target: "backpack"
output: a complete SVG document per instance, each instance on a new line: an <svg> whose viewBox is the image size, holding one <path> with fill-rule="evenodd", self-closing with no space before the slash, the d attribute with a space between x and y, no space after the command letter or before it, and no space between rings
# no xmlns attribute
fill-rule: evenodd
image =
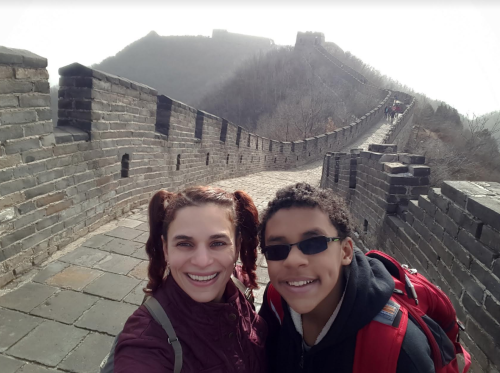
<svg viewBox="0 0 500 373"><path fill-rule="evenodd" d="M170 345L172 345L174 352L174 368L173 373L180 373L182 368L183 361L182 356L182 347L171 323L163 308L157 300L152 296L145 296L143 304L156 322L161 325L167 334L167 340ZM114 359L115 351L121 332L116 336L110 351L103 360L100 365L100 373L114 373ZM237 278L233 275L231 275L231 279L236 286L243 294L248 301L254 306L254 299L252 290L248 288Z"/></svg>
<svg viewBox="0 0 500 373"><path fill-rule="evenodd" d="M395 287L393 295L374 320L360 330L357 334L353 373L389 373L396 372L398 360L409 319L413 321L425 334L430 345L436 373L459 373L456 354L463 354L465 361L464 373L469 370L471 363L471 358L469 354L461 345L459 341L459 329L464 330L463 326L458 320L452 303L442 290L433 284L414 269L410 269L387 254L373 250L365 254L369 257L377 259L382 263L394 279ZM270 284L267 291L267 303L281 324L284 316L280 293ZM399 326L393 327L393 320L398 316L400 310Z"/></svg>

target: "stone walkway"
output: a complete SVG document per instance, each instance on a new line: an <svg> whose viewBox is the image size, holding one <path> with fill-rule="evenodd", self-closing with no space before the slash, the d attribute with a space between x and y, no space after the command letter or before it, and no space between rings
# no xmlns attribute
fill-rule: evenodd
<svg viewBox="0 0 500 373"><path fill-rule="evenodd" d="M82 373L89 372L98 372L98 366L109 350L115 336L122 328L127 319L141 303L147 276L147 257L144 251L144 245L148 236L147 214L145 209L138 209L126 218L107 224L55 254L48 262L0 290L0 373L53 373L63 371ZM321 178L322 161L318 161L294 170L261 172L244 177L226 180L213 184L229 191L243 189L251 195L261 212L279 188L302 180L318 186ZM361 139L348 148L361 147L366 149L368 144L380 142L390 126L385 121L381 121ZM267 267L264 257L258 256L258 282L263 285L268 282ZM262 303L263 286L256 292L257 306Z"/></svg>

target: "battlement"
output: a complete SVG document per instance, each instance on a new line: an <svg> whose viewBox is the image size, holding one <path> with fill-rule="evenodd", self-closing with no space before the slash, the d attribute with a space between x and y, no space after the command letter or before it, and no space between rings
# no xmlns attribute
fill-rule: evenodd
<svg viewBox="0 0 500 373"><path fill-rule="evenodd" d="M323 33L319 32L314 32L308 31L306 32L299 32L297 33L296 42L295 46L298 47L310 45L323 45L325 41L325 36Z"/></svg>
<svg viewBox="0 0 500 373"><path fill-rule="evenodd" d="M190 185L211 183L220 180L267 170L289 169L320 159L329 151L338 151L354 141L382 118L385 105L391 100L391 92L377 89L378 105L353 123L329 133L295 142L282 142L258 136L224 119L159 94L154 88L75 63L60 69L57 127L52 126L47 67L47 60L29 52L1 48L0 60L0 287L77 238L136 207L145 205L155 191L164 188L175 191Z"/></svg>
<svg viewBox="0 0 500 373"><path fill-rule="evenodd" d="M479 363L478 371L491 371L500 366L499 353L500 265L500 184L491 182L445 181L442 188L429 188L430 168L425 165L425 156L397 152L397 144L372 144L367 151L352 150L350 154L342 153L328 153L324 159L321 185L325 188L330 188L347 199L356 230L356 240L359 246L386 252L415 269L439 286L449 297L457 311L457 316L465 325L465 333L461 333L461 340Z"/></svg>

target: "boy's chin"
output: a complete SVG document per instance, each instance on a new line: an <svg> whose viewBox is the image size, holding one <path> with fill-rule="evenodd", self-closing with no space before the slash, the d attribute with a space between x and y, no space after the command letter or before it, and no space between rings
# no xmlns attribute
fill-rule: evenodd
<svg viewBox="0 0 500 373"><path fill-rule="evenodd" d="M301 300L303 301L287 302L291 309L292 309L297 313L303 315L303 314L307 314L311 312L317 307L318 303L318 302L313 301L309 302L304 302L305 301Z"/></svg>

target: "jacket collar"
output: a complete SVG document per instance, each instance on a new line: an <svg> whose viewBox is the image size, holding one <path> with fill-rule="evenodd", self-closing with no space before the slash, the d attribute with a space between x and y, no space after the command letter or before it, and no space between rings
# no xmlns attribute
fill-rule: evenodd
<svg viewBox="0 0 500 373"><path fill-rule="evenodd" d="M241 304L244 300L243 296L231 280L228 281L223 296L224 302L218 303L213 302L203 303L197 302L181 289L172 276L168 276L161 287L157 291L154 295L160 302L163 305L177 313L183 313L191 318L203 323L210 324L216 323L219 317L231 313L240 314Z"/></svg>

